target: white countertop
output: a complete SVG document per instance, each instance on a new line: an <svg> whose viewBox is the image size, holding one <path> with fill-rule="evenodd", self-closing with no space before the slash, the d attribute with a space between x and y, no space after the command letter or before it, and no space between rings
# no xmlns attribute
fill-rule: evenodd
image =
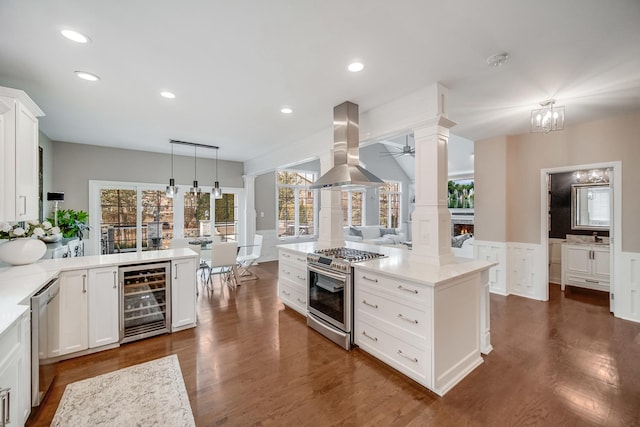
<svg viewBox="0 0 640 427"><path fill-rule="evenodd" d="M198 254L187 248L163 250L92 256L41 260L33 264L21 266L6 266L0 267L0 336L17 319L26 311L30 309L30 298L43 286L50 280L56 277L63 271L144 263L194 257Z"/></svg>
<svg viewBox="0 0 640 427"><path fill-rule="evenodd" d="M454 263L441 266L427 264L412 256L412 252L408 250L392 247L377 245L370 245L347 241L344 246L383 254L387 257L355 263L354 268L387 274L399 278L433 286L444 284L456 278L485 270L497 264L493 262L462 258L456 258ZM303 253L313 252L318 247L317 242L306 242L280 245L277 247Z"/></svg>

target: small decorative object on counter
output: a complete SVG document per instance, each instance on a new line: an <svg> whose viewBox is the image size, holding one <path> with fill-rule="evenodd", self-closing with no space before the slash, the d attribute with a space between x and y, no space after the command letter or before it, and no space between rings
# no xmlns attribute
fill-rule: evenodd
<svg viewBox="0 0 640 427"><path fill-rule="evenodd" d="M47 221L40 223L37 221L27 221L27 222L11 224L0 222L0 239L9 239L8 241L0 245L0 260L12 265L21 265L30 264L40 259L46 253L46 244L39 239L61 239L61 233L59 227L52 227L51 223Z"/></svg>

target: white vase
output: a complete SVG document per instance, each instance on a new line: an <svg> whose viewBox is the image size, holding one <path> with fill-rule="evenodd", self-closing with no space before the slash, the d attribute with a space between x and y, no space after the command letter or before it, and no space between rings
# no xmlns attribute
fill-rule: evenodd
<svg viewBox="0 0 640 427"><path fill-rule="evenodd" d="M29 238L19 238L0 244L0 260L11 265L23 265L30 264L40 259L46 252L46 247L45 243L37 239Z"/></svg>

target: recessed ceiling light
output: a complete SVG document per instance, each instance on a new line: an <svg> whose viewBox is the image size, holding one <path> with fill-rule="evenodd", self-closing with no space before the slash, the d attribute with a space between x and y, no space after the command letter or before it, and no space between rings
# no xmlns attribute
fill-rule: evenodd
<svg viewBox="0 0 640 427"><path fill-rule="evenodd" d="M279 111L284 114L292 114L293 112L292 108L288 107L284 107Z"/></svg>
<svg viewBox="0 0 640 427"><path fill-rule="evenodd" d="M77 77L78 77L85 80L94 82L100 80L100 77L92 73L87 72L83 71L74 71Z"/></svg>
<svg viewBox="0 0 640 427"><path fill-rule="evenodd" d="M350 72L359 72L363 70L364 66L363 62L355 61L350 64L347 67Z"/></svg>
<svg viewBox="0 0 640 427"><path fill-rule="evenodd" d="M160 94L161 96L166 98L169 99L174 99L176 97L174 93L167 91L162 91Z"/></svg>
<svg viewBox="0 0 640 427"><path fill-rule="evenodd" d="M60 31L62 35L68 39L78 43L89 43L90 41L89 37L75 31L66 29Z"/></svg>

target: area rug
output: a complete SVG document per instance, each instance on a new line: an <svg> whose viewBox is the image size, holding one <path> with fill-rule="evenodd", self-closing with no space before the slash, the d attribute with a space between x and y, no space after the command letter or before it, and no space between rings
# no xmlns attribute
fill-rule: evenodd
<svg viewBox="0 0 640 427"><path fill-rule="evenodd" d="M67 385L51 425L60 427L77 426L97 426L101 425L120 426L195 426L194 420L177 356L173 355L73 383Z"/></svg>

